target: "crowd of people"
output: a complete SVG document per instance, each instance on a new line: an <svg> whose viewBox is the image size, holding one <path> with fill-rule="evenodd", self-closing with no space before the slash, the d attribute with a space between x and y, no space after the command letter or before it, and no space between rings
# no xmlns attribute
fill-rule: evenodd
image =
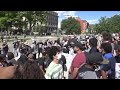
<svg viewBox="0 0 120 90"><path fill-rule="evenodd" d="M0 53L0 79L119 79L120 77L119 71L116 71L116 63L120 63L120 34L116 33L112 34L107 32L104 32L101 34L89 36L85 36L84 40L84 44L83 42L80 42L84 39L79 36L70 36L64 37L61 41L59 37L57 40L53 41L49 40L49 39L43 42L42 40L38 42L34 39L33 38L32 43L31 45L26 41L22 40L18 40L13 43L13 52L9 52L9 46L7 42L3 41L2 50Z"/></svg>

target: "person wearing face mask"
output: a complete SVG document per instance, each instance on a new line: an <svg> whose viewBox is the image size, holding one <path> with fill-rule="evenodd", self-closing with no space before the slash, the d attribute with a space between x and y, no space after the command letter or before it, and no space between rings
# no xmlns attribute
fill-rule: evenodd
<svg viewBox="0 0 120 90"><path fill-rule="evenodd" d="M46 79L63 79L63 69L61 64L59 64L59 61L61 57L61 54L59 54L60 51L58 47L54 46L53 45L50 49L50 51L49 55L50 59L54 60L49 64L49 65L46 71L45 76ZM51 53L51 51L52 51L52 52Z"/></svg>

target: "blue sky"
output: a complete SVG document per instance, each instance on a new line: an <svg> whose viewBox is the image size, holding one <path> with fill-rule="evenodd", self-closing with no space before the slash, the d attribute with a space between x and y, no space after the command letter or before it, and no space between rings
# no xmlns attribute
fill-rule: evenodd
<svg viewBox="0 0 120 90"><path fill-rule="evenodd" d="M95 24L99 22L97 21L101 18L99 17L104 17L105 16L109 18L115 15L116 14L120 14L120 11L55 11L57 12L59 17L58 20L58 26L60 29L60 24L62 20L66 18L67 15L75 17L79 17L83 20L85 20L89 22L91 24Z"/></svg>

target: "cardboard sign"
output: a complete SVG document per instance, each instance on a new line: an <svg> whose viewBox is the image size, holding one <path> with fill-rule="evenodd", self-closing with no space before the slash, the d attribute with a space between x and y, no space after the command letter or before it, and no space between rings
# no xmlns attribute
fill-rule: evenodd
<svg viewBox="0 0 120 90"><path fill-rule="evenodd" d="M115 79L120 79L120 63L116 63L115 68Z"/></svg>

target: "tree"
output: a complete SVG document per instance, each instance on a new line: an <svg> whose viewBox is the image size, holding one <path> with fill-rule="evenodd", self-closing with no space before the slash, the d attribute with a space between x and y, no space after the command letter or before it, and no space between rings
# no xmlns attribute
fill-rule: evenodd
<svg viewBox="0 0 120 90"><path fill-rule="evenodd" d="M74 34L72 33L79 34L81 32L81 28L80 24L75 18L71 17L67 19L63 19L61 23L61 29L66 31L64 32L67 34Z"/></svg>
<svg viewBox="0 0 120 90"><path fill-rule="evenodd" d="M100 33L104 31L108 31L109 33L110 29L109 31L108 18L104 17L102 17L99 19L99 23L95 25L94 30L97 32L95 33Z"/></svg>
<svg viewBox="0 0 120 90"><path fill-rule="evenodd" d="M0 11L0 24L1 28L6 28L7 32L10 28L11 30L11 27L15 27L22 30L24 26L26 28L27 28L29 24L29 29L32 33L32 29L37 23L37 25L40 24L40 25L46 22L46 11ZM23 19L23 18L25 18L24 22Z"/></svg>
<svg viewBox="0 0 120 90"><path fill-rule="evenodd" d="M120 32L120 15L115 15L109 19L109 22L110 32L116 32L114 33Z"/></svg>
<svg viewBox="0 0 120 90"><path fill-rule="evenodd" d="M94 30L97 32L95 33L100 33L104 31L111 32L112 33L116 33L120 32L120 15L114 15L114 16L110 18L102 17L100 18L99 23L95 25Z"/></svg>
<svg viewBox="0 0 120 90"><path fill-rule="evenodd" d="M46 18L46 12L44 11L25 11L24 10L23 15L26 19L26 21L29 25L29 29L32 33L32 29L36 24L38 22L42 23L45 22Z"/></svg>

